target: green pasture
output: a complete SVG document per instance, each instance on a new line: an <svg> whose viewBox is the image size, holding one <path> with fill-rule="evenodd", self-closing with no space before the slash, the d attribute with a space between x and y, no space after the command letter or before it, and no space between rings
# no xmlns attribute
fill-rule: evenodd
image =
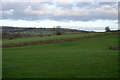
<svg viewBox="0 0 120 80"><path fill-rule="evenodd" d="M112 35L100 37L71 41L62 42L46 44L38 45L33 45L18 47L7 47L2 49L3 51L3 74L3 78L117 78L118 76L118 51L116 50L109 50L108 47L109 46L111 45L116 46L118 45L118 36L114 34L115 35ZM20 39L16 39L16 43L18 41L20 41ZM23 41L26 41L30 39L26 38L27 40L24 39ZM76 34L76 36L80 35L81 34ZM47 39L43 37L42 39ZM72 36L74 35L70 35L68 36ZM33 39L31 38L31 40L35 40ZM36 39L40 39L42 38L38 38Z"/></svg>
<svg viewBox="0 0 120 80"><path fill-rule="evenodd" d="M20 38L9 40L4 40L3 39L2 44L14 43L23 42L35 41L42 40L55 39L65 38L76 37L85 36L90 35L101 34L103 33L80 33L82 34L77 34L63 35L58 35L60 36L56 35L52 36L38 37L34 37L24 38Z"/></svg>

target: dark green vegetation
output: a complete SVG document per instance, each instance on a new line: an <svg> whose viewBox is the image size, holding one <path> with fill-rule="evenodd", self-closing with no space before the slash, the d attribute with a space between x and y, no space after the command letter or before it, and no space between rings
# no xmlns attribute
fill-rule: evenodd
<svg viewBox="0 0 120 80"><path fill-rule="evenodd" d="M19 47L11 47L3 48L3 78L117 78L118 76L118 51L116 50L109 50L108 46L112 45L114 46L118 45L118 37L115 33L114 35L112 35L100 37L86 39L74 40L76 41L61 42L48 44L36 45L25 46Z"/></svg>

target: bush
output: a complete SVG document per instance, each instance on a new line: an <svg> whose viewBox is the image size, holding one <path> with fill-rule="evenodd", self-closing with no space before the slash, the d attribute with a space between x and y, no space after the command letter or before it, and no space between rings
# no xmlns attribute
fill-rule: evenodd
<svg viewBox="0 0 120 80"><path fill-rule="evenodd" d="M106 32L110 32L111 31L108 25L107 27L105 27Z"/></svg>

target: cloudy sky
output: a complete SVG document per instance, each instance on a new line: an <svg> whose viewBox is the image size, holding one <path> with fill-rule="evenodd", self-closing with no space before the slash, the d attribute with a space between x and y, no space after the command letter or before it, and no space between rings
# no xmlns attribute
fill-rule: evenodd
<svg viewBox="0 0 120 80"><path fill-rule="evenodd" d="M104 31L104 29L107 25L108 26L113 30L117 30L118 28L118 0L96 0L98 1L90 0L52 0L54 1L48 0L39 0L33 1L29 0L25 0L21 2L20 0L2 0L0 11L0 14L2 14L2 18L0 18L0 26L5 26L24 27L47 27L51 28L58 25L62 27L63 28L68 28L84 30L97 31Z"/></svg>

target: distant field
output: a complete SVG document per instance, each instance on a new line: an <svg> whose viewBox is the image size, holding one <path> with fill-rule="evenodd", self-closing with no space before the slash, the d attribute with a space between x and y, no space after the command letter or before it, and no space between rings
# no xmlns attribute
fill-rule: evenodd
<svg viewBox="0 0 120 80"><path fill-rule="evenodd" d="M114 35L112 35L100 37L86 39L74 40L76 41L61 42L48 44L36 45L25 46L19 47L11 47L3 48L3 78L117 78L118 76L118 51L116 50L110 50L109 51L108 46L112 45L117 46L118 44L118 37L115 33ZM35 38L37 39L32 38L28 38L27 40L32 39L30 40L42 39L46 39L51 37L37 37ZM75 35L69 35L69 37L72 36L79 36L84 34L77 34ZM15 39L15 43L16 42L22 41L22 39ZM55 38L61 38L61 36L56 36L53 37ZM10 43L6 41L4 41L2 42L6 43ZM66 36L67 35L62 35L62 36ZM54 38L51 36L52 38L50 39L53 39ZM26 41L24 38L23 41Z"/></svg>
<svg viewBox="0 0 120 80"><path fill-rule="evenodd" d="M4 40L3 39L2 44L14 43L23 42L35 41L42 40L55 39L65 38L76 37L85 36L99 34L103 34L101 33L80 33L82 34L77 34L63 35L58 35L60 36L56 35L52 36L38 37L25 38L21 38L9 40Z"/></svg>

